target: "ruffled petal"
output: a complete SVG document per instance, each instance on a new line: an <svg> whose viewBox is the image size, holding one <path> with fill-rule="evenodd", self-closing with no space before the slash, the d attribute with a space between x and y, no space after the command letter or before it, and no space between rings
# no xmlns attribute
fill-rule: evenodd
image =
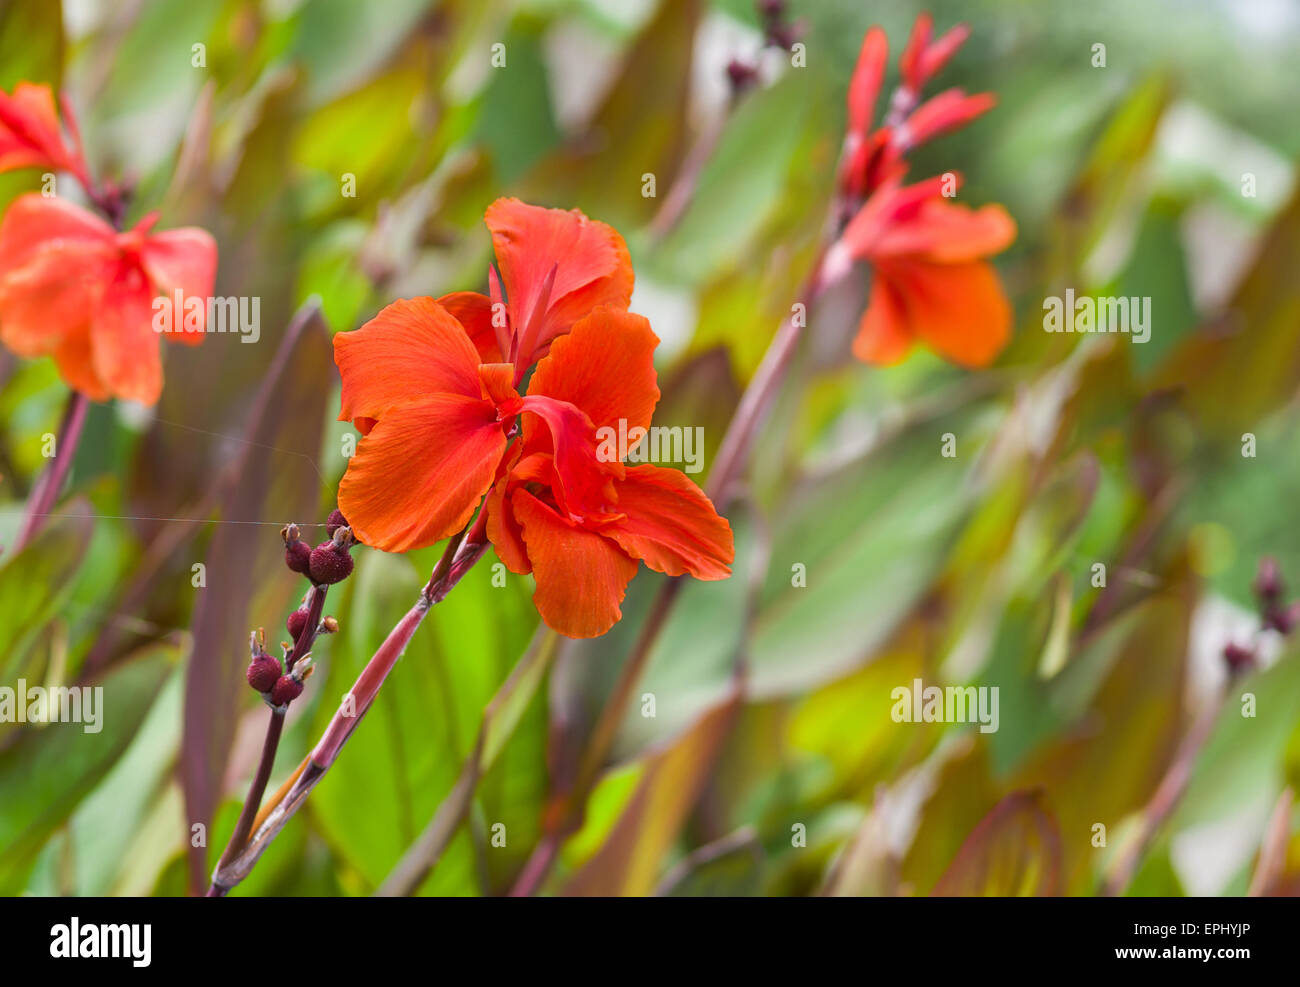
<svg viewBox="0 0 1300 987"><path fill-rule="evenodd" d="M1011 310L995 271L990 264L980 261L961 264L933 264L910 260L882 264L877 270L888 279L905 306L909 331L947 358L963 366L976 368L989 366L1011 336Z"/></svg>
<svg viewBox="0 0 1300 987"><path fill-rule="evenodd" d="M405 402L438 393L453 394L477 400L481 393L478 372L479 356L461 324L431 298L424 297L393 302L358 330L340 333L334 337L334 355L343 381L339 420L382 419L385 410Z"/></svg>
<svg viewBox="0 0 1300 987"><path fill-rule="evenodd" d="M536 584L533 600L546 624L558 632L574 638L595 637L608 631L621 617L621 605L627 586L637 569L637 562L622 551L617 544L564 518L526 491L518 489L510 500L515 516L521 525Z"/></svg>
<svg viewBox="0 0 1300 987"><path fill-rule="evenodd" d="M530 339L521 339L520 366L529 365L534 354L598 304L626 309L632 295L633 273L625 241L611 226L591 220L577 210L569 211L532 206L510 197L496 200L486 211L485 221L492 234L495 251L516 331L530 334ZM554 268L554 275L545 312L534 322L534 310Z"/></svg>
<svg viewBox="0 0 1300 987"><path fill-rule="evenodd" d="M498 341L507 330L506 326L493 326L492 300L487 296L476 292L463 291L448 294L436 299L454 318L461 323L478 353L480 362L488 364L501 362L508 354L502 354ZM503 311L502 320L506 317Z"/></svg>
<svg viewBox="0 0 1300 987"><path fill-rule="evenodd" d="M715 580L729 577L734 559L734 538L728 521L719 515L706 495L683 473L674 469L645 465L628 469L624 480L616 483L619 509L626 517L600 529L601 533L614 540L631 556L643 560L651 568L675 577L688 573L700 579Z"/></svg>
<svg viewBox="0 0 1300 987"><path fill-rule="evenodd" d="M906 307L886 278L878 276L873 279L870 301L861 321L858 333L853 342L852 351L858 359L871 364L885 366L896 364L906 356L914 342L907 325Z"/></svg>
<svg viewBox="0 0 1300 987"><path fill-rule="evenodd" d="M492 482L506 442L492 402L443 392L391 407L359 445L338 488L338 504L360 542L386 551L401 552L427 546L463 528Z"/></svg>
<svg viewBox="0 0 1300 987"><path fill-rule="evenodd" d="M213 294L217 262L217 244L208 232L198 228L188 227L168 231L147 237L140 252L142 263L157 293L174 304L176 290L182 292L183 304L193 297L204 301L202 320L206 323L207 301ZM181 311L172 313L171 330L164 335L170 341L196 345L204 339L204 325L195 330L186 330L183 306Z"/></svg>
<svg viewBox="0 0 1300 987"><path fill-rule="evenodd" d="M586 414L572 404L546 396L530 394L518 401L518 410L534 415L545 423L550 436L554 459L555 482L552 487L558 503L564 511L595 520L609 517L613 513L614 489L611 480L624 476L624 468L620 462L605 462L600 459L592 425ZM526 417L523 447L526 455L536 453L540 444L538 434Z"/></svg>
<svg viewBox="0 0 1300 987"><path fill-rule="evenodd" d="M544 395L570 403L585 413L597 430L608 427L618 430L622 422L626 431L648 428L660 394L656 381L653 353L659 342L645 317L603 306L574 324L568 334L556 340L548 355L539 362L529 385L529 395Z"/></svg>

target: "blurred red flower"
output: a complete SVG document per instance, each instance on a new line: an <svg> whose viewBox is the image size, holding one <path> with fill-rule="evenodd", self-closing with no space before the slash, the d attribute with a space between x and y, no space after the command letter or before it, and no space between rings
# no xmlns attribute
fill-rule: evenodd
<svg viewBox="0 0 1300 987"><path fill-rule="evenodd" d="M976 210L947 201L956 193L960 179L954 172L911 185L901 184L908 167L905 154L921 143L970 122L996 104L992 94L968 95L955 87L920 103L922 89L966 40L970 29L963 24L932 41L932 19L923 13L900 60L900 82L883 125L872 132L871 124L889 52L884 32L875 26L866 34L848 93L848 121L839 179L840 194L848 209L842 234L827 256L827 269L834 277L856 261L869 262L874 272L870 301L852 348L856 356L867 363L886 365L901 361L919 340L954 362L971 368L990 365L1010 338L1012 313L994 268L983 259L1008 247L1017 235L1014 221L1001 206L993 205Z"/></svg>
<svg viewBox="0 0 1300 987"><path fill-rule="evenodd" d="M212 292L217 258L216 244L206 231L192 227L150 234L158 214L151 214L129 231L119 232L90 212L59 199L29 193L12 202L0 224L0 341L21 357L52 355L66 384L96 401L115 397L153 404L161 394L162 376L158 334L154 329L154 300L161 295L173 307L175 291L206 301ZM204 317L176 313L168 321L168 339L196 344L203 340Z"/></svg>
<svg viewBox="0 0 1300 987"><path fill-rule="evenodd" d="M86 170L74 119L70 113L65 114L73 140L72 149L65 146L60 128L52 90L48 85L19 82L11 95L0 91L0 172L29 167L71 171L86 184Z"/></svg>

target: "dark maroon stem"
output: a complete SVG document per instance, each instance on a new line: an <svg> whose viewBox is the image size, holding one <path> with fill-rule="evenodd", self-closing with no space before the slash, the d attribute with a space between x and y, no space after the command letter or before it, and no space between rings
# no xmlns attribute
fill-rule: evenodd
<svg viewBox="0 0 1300 987"><path fill-rule="evenodd" d="M285 719L285 710L273 708L264 741L261 759L230 841L218 864L218 871L246 845L273 767ZM209 897L224 897L230 888L221 886L214 880L205 895Z"/></svg>

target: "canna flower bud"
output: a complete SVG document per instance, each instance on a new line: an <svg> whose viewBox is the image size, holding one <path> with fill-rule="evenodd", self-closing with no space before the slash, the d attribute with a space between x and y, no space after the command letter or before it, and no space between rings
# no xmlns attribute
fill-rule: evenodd
<svg viewBox="0 0 1300 987"><path fill-rule="evenodd" d="M1223 649L1223 657L1228 667L1229 675L1236 675L1249 670L1255 664L1255 656L1253 650L1230 641Z"/></svg>
<svg viewBox="0 0 1300 987"><path fill-rule="evenodd" d="M1260 560L1254 585L1254 592L1260 600L1266 603L1275 603L1284 591L1284 584L1282 580L1279 566L1275 558L1266 556Z"/></svg>
<svg viewBox="0 0 1300 987"><path fill-rule="evenodd" d="M298 640L306 626L309 615L308 609L304 606L296 610L289 615L286 624L287 630L294 642Z"/></svg>
<svg viewBox="0 0 1300 987"><path fill-rule="evenodd" d="M349 553L352 541L350 528L345 526L337 529L329 541L323 542L310 552L310 578L317 584L330 585L341 581L351 574L353 567L353 561Z"/></svg>
<svg viewBox="0 0 1300 987"><path fill-rule="evenodd" d="M302 692L304 687L302 681L291 675L282 675L274 684L271 690L271 703L276 706L284 706L296 699Z"/></svg>
<svg viewBox="0 0 1300 987"><path fill-rule="evenodd" d="M332 538L339 528L348 526L347 520L339 509L335 508L329 516L326 522L326 535Z"/></svg>
<svg viewBox="0 0 1300 987"><path fill-rule="evenodd" d="M250 686L260 693L270 692L275 686L282 673L280 662L270 654L260 654L253 657L246 671L246 677Z"/></svg>
<svg viewBox="0 0 1300 987"><path fill-rule="evenodd" d="M334 616L326 616L323 620L321 626L321 632L329 634L336 633L339 629L339 624L337 620Z"/></svg>
<svg viewBox="0 0 1300 987"><path fill-rule="evenodd" d="M307 575L309 571L311 550L309 546L301 540L297 524L290 523L283 528L281 533L285 543L285 563L289 569L300 574Z"/></svg>

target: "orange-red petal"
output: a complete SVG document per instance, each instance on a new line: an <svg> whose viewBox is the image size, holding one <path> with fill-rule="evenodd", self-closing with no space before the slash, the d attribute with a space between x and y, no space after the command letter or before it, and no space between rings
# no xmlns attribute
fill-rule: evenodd
<svg viewBox="0 0 1300 987"><path fill-rule="evenodd" d="M492 482L506 442L491 401L442 392L390 407L358 447L338 488L338 505L361 542L386 551L401 552L430 545L464 527Z"/></svg>
<svg viewBox="0 0 1300 987"><path fill-rule="evenodd" d="M478 373L479 358L462 325L430 297L395 301L359 329L334 336L335 360L343 380L339 420L382 419L386 410L404 402L438 393L456 394L477 400L481 392Z"/></svg>
<svg viewBox="0 0 1300 987"><path fill-rule="evenodd" d="M170 331L164 334L169 341L198 345L204 339L203 324L196 329L186 330L184 306L190 298L203 300L202 323L206 323L207 301L213 293L217 263L217 246L212 236L202 228L186 227L147 236L140 253L141 261L157 293L173 305L177 289L182 293L182 309L173 313Z"/></svg>
<svg viewBox="0 0 1300 987"><path fill-rule="evenodd" d="M627 430L649 427L655 406L660 396L654 364L654 350L660 341L643 316L602 306L575 323L568 334L556 340L547 356L540 360L529 385L529 395L544 395L571 403L585 413L597 430L606 427L618 428L625 421Z"/></svg>
<svg viewBox="0 0 1300 987"><path fill-rule="evenodd" d="M532 571L523 537L522 528L514 515L507 493L510 488L510 480L504 476L493 487L488 495L485 507L487 514L487 534L501 562L512 572L523 575Z"/></svg>
<svg viewBox="0 0 1300 987"><path fill-rule="evenodd" d="M975 209L932 198L921 204L912 215L887 227L876 240L872 253L875 258L899 257L916 254L936 263L953 263L979 259L999 253L1014 242L1017 230L1015 222L1002 206L994 204Z"/></svg>
<svg viewBox="0 0 1300 987"><path fill-rule="evenodd" d="M870 301L861 321L858 333L852 345L852 351L857 358L870 364L886 366L900 362L910 350L914 340L908 327L906 307L887 279L877 276L873 279Z"/></svg>
<svg viewBox="0 0 1300 987"><path fill-rule="evenodd" d="M544 422L549 432L554 458L555 481L552 486L558 503L566 511L594 519L609 516L614 498L612 479L624 476L624 468L620 462L605 462L600 459L593 426L585 413L572 404L548 396L531 394L518 401L518 410L536 416ZM527 440L533 425L525 418L525 454L535 453L539 444L537 432L532 432L532 441Z"/></svg>
<svg viewBox="0 0 1300 987"><path fill-rule="evenodd" d="M19 82L11 95L0 92L0 172L20 168L45 166L60 169L74 169L73 156L63 146L53 92L49 85Z"/></svg>
<svg viewBox="0 0 1300 987"><path fill-rule="evenodd" d="M633 286L633 273L626 244L616 230L606 224L588 219L581 211L550 209L529 205L511 197L496 200L486 211L485 221L490 230L512 318L517 331L533 333L530 339L521 340L520 364L527 367L533 354L597 305L607 305L627 309ZM544 316L534 324L533 311L554 268L555 273Z"/></svg>
<svg viewBox="0 0 1300 987"><path fill-rule="evenodd" d="M512 497L513 510L522 527L523 535L536 584L533 600L546 624L558 632L574 638L594 637L604 633L621 617L621 605L627 586L637 569L637 562L626 554L617 544L562 517L535 497L520 488Z"/></svg>
<svg viewBox="0 0 1300 987"><path fill-rule="evenodd" d="M8 272L29 262L35 253L47 248L53 243L95 243L111 250L115 235L113 228L103 220L83 208L57 197L47 197L34 192L16 198L5 211L3 221L0 225L0 272Z"/></svg>
<svg viewBox="0 0 1300 987"><path fill-rule="evenodd" d="M643 464L628 469L624 480L617 482L618 508L626 517L601 528L601 532L618 543L630 556L643 560L649 567L672 576L678 576L688 573L700 579L715 580L729 577L734 559L734 538L728 521L719 515L706 495L682 471Z"/></svg>
<svg viewBox="0 0 1300 987"><path fill-rule="evenodd" d="M461 323L478 353L482 363L498 363L509 355L502 352L498 342L500 336L498 329L505 331L505 326L498 327L493 325L492 300L487 296L476 292L462 291L442 296L436 300L456 319ZM503 311L500 319L506 319Z"/></svg>
<svg viewBox="0 0 1300 987"><path fill-rule="evenodd" d="M92 360L95 373L113 396L150 405L156 403L162 392L162 372L158 335L152 328L152 292L142 272L134 266L123 264L106 287L98 308L93 314L91 332Z"/></svg>
<svg viewBox="0 0 1300 987"><path fill-rule="evenodd" d="M880 264L878 270L889 282L906 309L908 331L949 359L963 366L975 368L987 366L995 359L1010 337L1011 310L995 271L988 262L976 261L960 264L934 264L913 260L900 260Z"/></svg>
<svg viewBox="0 0 1300 987"><path fill-rule="evenodd" d="M996 103L996 98L991 92L967 96L961 89L950 89L931 98L917 108L906 120L908 147L914 147L944 133L960 128L992 108Z"/></svg>
<svg viewBox="0 0 1300 987"><path fill-rule="evenodd" d="M888 54L888 42L884 31L879 26L872 26L866 33L848 89L848 132L864 141L868 132L881 85Z"/></svg>

